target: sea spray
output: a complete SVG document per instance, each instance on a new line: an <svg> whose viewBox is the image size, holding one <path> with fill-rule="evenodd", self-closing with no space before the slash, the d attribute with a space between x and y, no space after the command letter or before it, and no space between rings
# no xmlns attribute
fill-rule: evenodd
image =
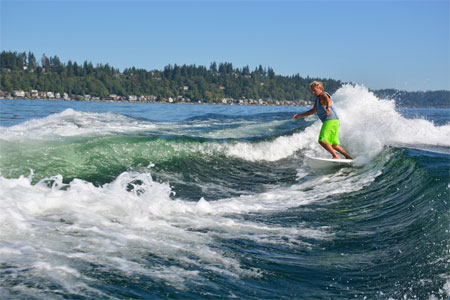
<svg viewBox="0 0 450 300"><path fill-rule="evenodd" d="M400 143L408 145L422 144L427 145L438 145L450 147L450 140L446 137L450 136L450 125L437 126L430 121L420 118L408 119L403 116L397 111L394 100L379 99L371 92L364 87L359 85L351 85L347 84L338 90L333 96L341 120L342 140L352 151L359 153L367 153L372 156L377 154L387 145L394 145Z"/></svg>

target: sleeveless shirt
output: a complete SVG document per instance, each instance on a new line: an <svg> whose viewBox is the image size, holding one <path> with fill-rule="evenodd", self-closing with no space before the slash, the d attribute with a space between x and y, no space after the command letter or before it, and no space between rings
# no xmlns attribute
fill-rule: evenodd
<svg viewBox="0 0 450 300"><path fill-rule="evenodd" d="M324 106L320 105L320 96L321 95L317 96L315 101L317 112L317 114L319 118L322 122L329 120L332 120L339 119L338 116L334 110L333 106L329 107L331 111L329 115L326 114L326 105ZM327 92L323 92L325 93L331 98L331 97Z"/></svg>

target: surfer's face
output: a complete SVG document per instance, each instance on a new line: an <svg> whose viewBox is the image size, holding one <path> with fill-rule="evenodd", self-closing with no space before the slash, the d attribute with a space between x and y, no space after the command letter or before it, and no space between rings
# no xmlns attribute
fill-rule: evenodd
<svg viewBox="0 0 450 300"><path fill-rule="evenodd" d="M323 89L318 86L314 86L316 87L312 87L311 90L313 95L316 96L317 96L321 94Z"/></svg>

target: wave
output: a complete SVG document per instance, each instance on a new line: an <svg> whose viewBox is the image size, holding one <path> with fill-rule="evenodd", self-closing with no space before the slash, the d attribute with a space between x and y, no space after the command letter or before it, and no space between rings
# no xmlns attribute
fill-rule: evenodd
<svg viewBox="0 0 450 300"><path fill-rule="evenodd" d="M29 138L35 139L40 138L53 138L77 136L90 135L101 135L115 133L122 133L142 128L142 123L132 118L114 113L101 113L79 112L69 108L62 112L51 115L41 119L33 119L20 124L8 127L3 127L0 138L5 140ZM156 127L152 124L147 122L147 128L152 129Z"/></svg>
<svg viewBox="0 0 450 300"><path fill-rule="evenodd" d="M190 285L209 286L208 280L212 275L244 280L271 276L253 264L246 265L246 253L230 252L223 245L236 240L242 243L255 243L271 249L310 249L322 257L322 265L336 260L331 252L323 252L328 247L342 243L352 245L351 257L354 268L366 268L372 264L378 264L368 275L376 290L366 292L367 296L380 291L396 297L402 296L401 291L409 295L421 295L423 286L420 282L401 282L400 288L394 289L373 272L386 273L384 269L389 270L389 255L404 262L397 266L408 281L416 270L418 261L428 268L421 268L422 278L442 282L437 278L429 278L434 274L443 274L442 264L428 261L439 257L446 260L445 243L440 234L443 228L448 228L448 216L442 213L448 205L443 202L448 196L448 188L442 193L442 185L447 185L448 155L435 154L430 161L427 157L408 149L387 147L370 164L360 168L344 168L332 173L303 174L307 170L297 169L299 177L293 184L273 186L262 192L211 200L204 197L189 200L178 194L168 182L157 182L151 174L154 166L149 166L149 172L124 171L111 182L98 187L82 179L74 179L67 183L61 175L49 177L33 184L33 174L15 179L0 177L0 252L10 271L2 274L3 285L20 271L20 276L35 279L42 278L69 294L97 297L106 291L101 288L88 291L76 284L98 281L98 276L146 277L156 284L166 284L180 290L188 290ZM416 257L414 247L421 247L429 255ZM299 219L293 224L279 222L286 216ZM383 238L377 241L377 248L363 248L373 242L373 236ZM19 287L21 295L29 295L32 291L24 287ZM353 223L358 227L348 229L348 237L341 232ZM424 234L434 243L421 244ZM39 284L34 283L43 295L50 295L52 291L40 290ZM345 272L360 271L348 266L341 271ZM394 235L398 240L394 245L388 244ZM394 276L388 282L401 280ZM98 268L103 270L103 276L97 273ZM379 261L380 257L385 257L385 263Z"/></svg>
<svg viewBox="0 0 450 300"><path fill-rule="evenodd" d="M277 224L269 225L256 221L235 219L233 214L279 210L280 201L284 201L284 207L301 205L325 197L326 192L303 201L292 197L303 192L289 188L283 196L278 193L233 198L210 202L202 198L198 202L185 201L175 198L169 184L155 182L149 173L123 172L111 183L98 187L86 181L75 179L66 185L61 176L56 176L31 184L33 176L14 179L0 178L0 252L4 261L8 261L10 270L19 269L22 275L31 278L42 277L56 285L75 282L96 281L96 274L91 272L80 273L79 269L101 268L107 272L113 272L119 276L130 274L147 277L154 281L175 286L180 289L188 282L202 282L212 273L234 278L245 277L261 277L261 270L243 267L238 259L214 245L216 238L229 239L239 236L261 243L274 244L291 244L303 237L305 246L312 240L323 240L331 237L326 228L316 227L305 224L287 228ZM70 288L64 285L61 289L76 293L85 290L75 287ZM31 292L21 287L21 294ZM9 280L7 273L0 281ZM76 261L76 268L71 264Z"/></svg>
<svg viewBox="0 0 450 300"><path fill-rule="evenodd" d="M0 171L0 298L53 298L58 295L76 298L118 298L117 294L150 298L163 298L170 294L175 298L200 298L208 295L212 298L310 298L347 299L359 293L360 298L429 298L433 295L449 296L448 259L449 190L448 177L448 125L438 126L424 119L407 119L397 112L393 102L377 98L363 87L346 85L332 96L342 121L341 139L345 147L365 161L359 167L312 173L302 162L305 154L324 155L316 141L321 124L314 117L293 121L290 113L232 118L221 115L206 115L179 122L156 122L115 114L84 113L70 110L6 128L1 134ZM223 287L230 287L234 294L223 295Z"/></svg>
<svg viewBox="0 0 450 300"><path fill-rule="evenodd" d="M277 134L281 134L280 130L287 126L283 131L291 131L294 127L284 120L273 120L274 114L267 114L231 117L227 115L211 114L190 118L181 122L156 122L114 113L103 113L81 112L69 108L59 113L56 113L40 119L32 119L17 125L6 127L0 127L0 139L7 141L27 140L61 140L61 138L80 137L98 137L112 135L148 135L169 136L174 135L215 139L247 139L260 138ZM272 120L261 123L261 119L266 119L266 116L272 116ZM291 117L285 113L280 115L285 119Z"/></svg>

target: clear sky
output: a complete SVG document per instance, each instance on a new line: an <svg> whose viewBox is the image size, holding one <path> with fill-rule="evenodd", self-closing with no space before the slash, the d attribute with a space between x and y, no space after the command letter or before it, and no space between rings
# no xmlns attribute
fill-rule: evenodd
<svg viewBox="0 0 450 300"><path fill-rule="evenodd" d="M160 69L169 64L192 64L209 66L211 62L232 62L233 66L241 68L247 65L253 70L257 66L272 67L277 74L330 78L362 84L371 89L392 88L411 91L424 90L450 89L449 76L450 65L449 0L371 1L289 1L285 0L271 1L150 1L103 0L99 1L41 1L1 0L1 19L0 46L2 50L25 52L32 51L39 59L44 52L48 57L56 55L64 62L70 60L78 62L107 63L122 70L133 66L149 70Z"/></svg>

